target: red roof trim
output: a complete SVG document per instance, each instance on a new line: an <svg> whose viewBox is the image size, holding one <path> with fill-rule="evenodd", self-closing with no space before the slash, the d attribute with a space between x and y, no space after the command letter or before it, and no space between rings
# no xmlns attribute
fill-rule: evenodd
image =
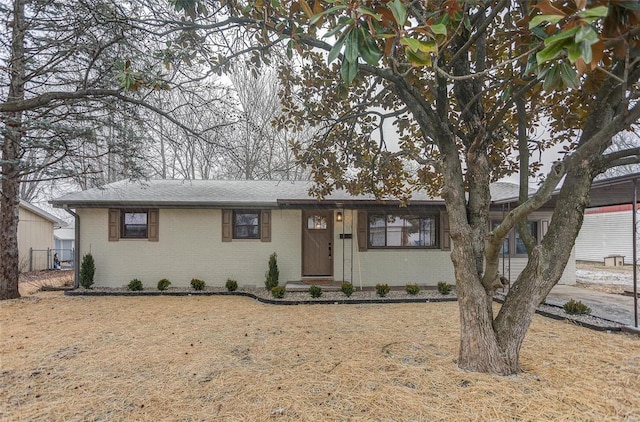
<svg viewBox="0 0 640 422"><path fill-rule="evenodd" d="M593 214L612 213L617 212L632 211L632 204L624 204L622 205L616 205L600 207L588 209L585 211L585 215ZM640 209L640 204L637 204L637 209Z"/></svg>

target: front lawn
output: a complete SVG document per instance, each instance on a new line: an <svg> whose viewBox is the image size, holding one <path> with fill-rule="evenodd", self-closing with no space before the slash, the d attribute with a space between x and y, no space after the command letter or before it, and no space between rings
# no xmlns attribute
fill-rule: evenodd
<svg viewBox="0 0 640 422"><path fill-rule="evenodd" d="M523 375L515 377L500 377L461 372L455 365L459 334L457 303L275 306L240 297L65 297L59 292L48 292L0 303L1 420L363 420L423 421L444 420L634 420L640 417L640 340L637 336L596 332L567 323L536 316L522 350Z"/></svg>

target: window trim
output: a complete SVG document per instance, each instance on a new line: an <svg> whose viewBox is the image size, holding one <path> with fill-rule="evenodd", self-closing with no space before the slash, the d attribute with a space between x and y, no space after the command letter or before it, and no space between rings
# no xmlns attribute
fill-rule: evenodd
<svg viewBox="0 0 640 422"><path fill-rule="evenodd" d="M367 249L380 250L433 250L440 249L440 217L438 213L414 212L409 212L405 213L399 212L385 212L379 213L374 211L374 212L367 212L366 228L367 226L367 240L366 238ZM406 220L410 218L429 219L433 220L434 244L429 246L387 246L387 216L392 216L402 218ZM385 246L376 246L371 244L371 219L376 217L385 219Z"/></svg>
<svg viewBox="0 0 640 422"><path fill-rule="evenodd" d="M223 208L221 211L221 241L226 243L236 241L251 241L256 239L233 239L233 220L234 218L233 213L234 209L230 208ZM260 235L259 240L262 242L271 242L272 220L271 209L248 209L251 211L257 211L260 216L260 226L259 230ZM248 210L240 208L236 210L238 211Z"/></svg>
<svg viewBox="0 0 640 422"><path fill-rule="evenodd" d="M261 210L243 209L232 209L232 240L260 240L262 236L261 237L262 219ZM236 214L253 214L257 215L257 225L241 225L239 226L253 227L257 227L257 232L255 236L239 237L236 230L237 225L236 222Z"/></svg>
<svg viewBox="0 0 640 422"><path fill-rule="evenodd" d="M135 240L141 240L139 239L148 240L149 238L149 220L150 216L149 213L149 209L120 209L120 230L119 237L120 239ZM126 228L125 217L126 219L126 214L135 214L133 213L141 214L145 214L146 218L145 231L144 236L127 236L125 228Z"/></svg>
<svg viewBox="0 0 640 422"><path fill-rule="evenodd" d="M108 208L108 242L117 242L121 240L146 240L150 242L159 242L159 218L160 210L157 208ZM147 217L146 228L146 237L138 236L134 237L124 236L124 214L134 212L146 213Z"/></svg>

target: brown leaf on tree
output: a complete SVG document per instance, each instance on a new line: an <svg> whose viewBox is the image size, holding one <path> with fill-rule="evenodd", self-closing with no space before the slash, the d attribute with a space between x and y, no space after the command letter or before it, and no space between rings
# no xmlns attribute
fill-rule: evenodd
<svg viewBox="0 0 640 422"><path fill-rule="evenodd" d="M542 1L536 5L534 7L540 10L542 14L547 15L557 15L566 16L566 13L554 6L553 6L549 0L544 0Z"/></svg>

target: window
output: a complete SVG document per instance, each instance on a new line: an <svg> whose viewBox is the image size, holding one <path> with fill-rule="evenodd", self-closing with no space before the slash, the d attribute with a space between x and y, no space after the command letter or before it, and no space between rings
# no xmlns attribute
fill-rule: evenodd
<svg viewBox="0 0 640 422"><path fill-rule="evenodd" d="M437 236L436 217L433 215L375 215L369 215L369 246L373 248L426 248L437 247Z"/></svg>
<svg viewBox="0 0 640 422"><path fill-rule="evenodd" d="M223 209L221 212L222 216L221 220L222 224L221 230L222 238L222 242L231 242L235 239L258 239L263 242L271 242L271 210L239 210Z"/></svg>
<svg viewBox="0 0 640 422"><path fill-rule="evenodd" d="M122 209L114 208L108 210L108 238L109 242L116 242L122 239L145 239L151 242L159 242L159 209Z"/></svg>
<svg viewBox="0 0 640 422"><path fill-rule="evenodd" d="M308 229L321 230L327 229L327 224L326 217L321 215L312 215L308 217L307 226Z"/></svg>
<svg viewBox="0 0 640 422"><path fill-rule="evenodd" d="M501 256L510 254L509 253L510 247L510 237L509 235L504 238L502 246L499 252ZM492 230L498 227L500 223L501 222L493 221L492 224Z"/></svg>
<svg viewBox="0 0 640 422"><path fill-rule="evenodd" d="M515 230L515 255L526 255L527 253L526 247L519 234L517 230ZM528 231L529 231L535 240L536 245L538 242L538 221L528 221L527 224Z"/></svg>
<svg viewBox="0 0 640 422"><path fill-rule="evenodd" d="M260 211L234 211L233 216L233 239L260 239Z"/></svg>
<svg viewBox="0 0 640 422"><path fill-rule="evenodd" d="M500 253L501 256L510 254L515 255L527 255L527 250L516 228L515 228L505 237ZM539 221L528 221L527 226L537 245L539 242ZM492 221L491 227L494 229L501 223L497 221ZM515 247L511 248L512 243Z"/></svg>

